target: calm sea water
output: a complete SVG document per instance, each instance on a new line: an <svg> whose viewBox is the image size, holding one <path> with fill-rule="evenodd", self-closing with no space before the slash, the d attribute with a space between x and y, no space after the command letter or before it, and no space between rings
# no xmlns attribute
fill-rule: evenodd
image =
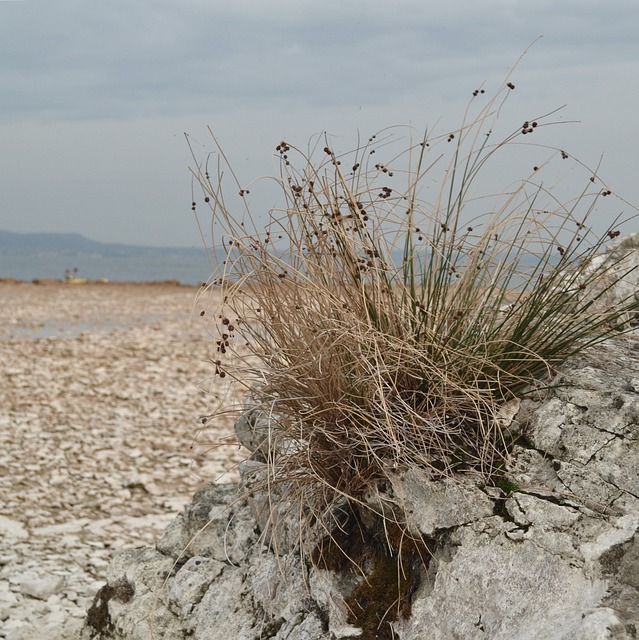
<svg viewBox="0 0 639 640"><path fill-rule="evenodd" d="M55 253L50 254L4 255L0 252L0 278L13 278L26 281L37 279L63 279L67 270L77 268L76 277L94 280L105 279L110 281L131 282L176 280L184 284L198 285L208 280L211 274L211 269L203 252L197 255L167 252L161 255L136 255L108 256L93 254L62 255Z"/></svg>
<svg viewBox="0 0 639 640"><path fill-rule="evenodd" d="M114 249L105 248L98 252L70 251L35 251L26 249L22 251L15 248L4 250L0 247L0 278L12 278L25 281L31 281L35 279L64 279L66 273L76 270L75 277L92 280L104 279L117 282L153 282L175 280L183 284L199 285L211 279L212 270L205 250L187 249L118 247ZM520 265L522 269L532 269L537 263L535 256L523 256ZM396 265L402 265L402 252L396 251L393 256Z"/></svg>

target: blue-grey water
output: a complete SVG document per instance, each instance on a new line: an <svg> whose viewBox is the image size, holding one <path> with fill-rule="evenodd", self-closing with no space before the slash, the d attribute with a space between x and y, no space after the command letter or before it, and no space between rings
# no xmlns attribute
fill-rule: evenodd
<svg viewBox="0 0 639 640"><path fill-rule="evenodd" d="M75 233L17 233L0 230L0 278L10 278L26 281L37 279L63 279L68 276L91 280L102 280L126 282L139 282L176 280L183 284L198 285L209 280L212 271L205 247L182 248L142 246L101 243Z"/></svg>
<svg viewBox="0 0 639 640"><path fill-rule="evenodd" d="M120 255L40 253L12 254L0 253L0 278L12 278L25 281L31 281L35 279L63 279L69 270L78 269L74 277L93 280L104 279L111 281L134 282L176 280L183 284L198 285L208 280L211 274L211 269L204 252L173 252L166 250L159 253L139 253L132 252Z"/></svg>
<svg viewBox="0 0 639 640"><path fill-rule="evenodd" d="M90 240L78 234L22 234L0 231L0 278L12 278L25 281L40 279L62 279L70 277L92 280L103 280L125 282L152 282L172 280L191 285L199 285L211 279L213 270L209 257L215 262L212 249L195 248L148 247L118 244L106 244ZM518 255L519 267L533 270L539 258L533 255ZM391 258L396 266L402 265L402 250L394 249ZM418 271L424 268L425 255L416 255ZM464 263L459 256L455 256L457 266ZM553 256L549 261L552 265L558 256ZM519 284L513 280L511 286ZM286 262L286 254L281 257Z"/></svg>

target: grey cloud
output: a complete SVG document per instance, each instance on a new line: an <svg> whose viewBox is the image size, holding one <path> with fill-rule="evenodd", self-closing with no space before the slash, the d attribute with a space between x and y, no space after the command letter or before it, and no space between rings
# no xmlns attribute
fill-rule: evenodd
<svg viewBox="0 0 639 640"><path fill-rule="evenodd" d="M485 68L504 70L537 34L530 23L546 29L547 40L535 50L536 64L585 64L584 46L601 48L596 55L606 57L605 43L614 38L616 54L623 46L630 56L638 47L633 21L620 18L625 10L639 16L639 7L622 2L602 11L595 2L539 3L533 7L525 2L435 3L405 0L396 2L310 2L305 0L262 2L208 2L202 1L135 3L114 0L97 4L77 0L58 3L13 3L10 12L0 5L0 58L5 62L0 77L4 88L1 115L5 120L35 117L71 120L207 113L244 106L374 104L389 103L437 81L453 82L461 76L481 76Z"/></svg>

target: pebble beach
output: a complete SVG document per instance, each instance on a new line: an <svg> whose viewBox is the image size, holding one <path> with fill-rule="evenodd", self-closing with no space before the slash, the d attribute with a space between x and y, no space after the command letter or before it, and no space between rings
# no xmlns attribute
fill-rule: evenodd
<svg viewBox="0 0 639 640"><path fill-rule="evenodd" d="M232 418L217 418L204 436L198 433L202 416L211 412L220 398L229 399L220 379L212 377L213 344L196 302L197 288L168 284L21 283L0 281L0 354L2 382L0 386L0 639L25 640L48 637L63 640L77 635L95 593L103 585L108 561L118 549L152 544L203 484L237 480L236 466L245 456L232 439Z"/></svg>

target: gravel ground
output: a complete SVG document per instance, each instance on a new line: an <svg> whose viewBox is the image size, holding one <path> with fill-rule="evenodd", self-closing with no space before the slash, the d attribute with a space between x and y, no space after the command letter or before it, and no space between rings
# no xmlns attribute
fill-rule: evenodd
<svg viewBox="0 0 639 640"><path fill-rule="evenodd" d="M228 393L212 375L212 341L206 334L194 288L149 284L33 284L0 282L0 597L0 638L27 640L38 638L74 639L96 590L103 584L106 565L116 549L152 544L167 525L207 480L236 480L235 465L244 457L237 446L212 447L193 443L198 431L198 417L211 411L213 399ZM207 432L209 443L231 437L232 426L230 418L216 420L215 433Z"/></svg>

